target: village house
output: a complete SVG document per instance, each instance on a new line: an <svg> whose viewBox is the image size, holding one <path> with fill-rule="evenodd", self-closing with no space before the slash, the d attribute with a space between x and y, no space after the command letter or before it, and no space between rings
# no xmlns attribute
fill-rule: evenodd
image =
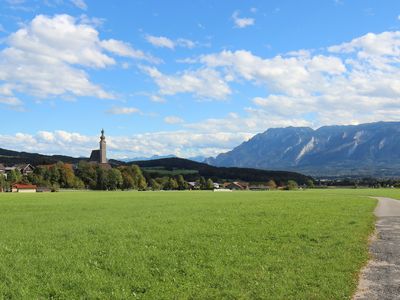
<svg viewBox="0 0 400 300"><path fill-rule="evenodd" d="M35 167L30 164L19 164L12 166L7 167L2 164L0 164L0 174L5 175L3 176L7 177L7 174L14 170L19 172L23 175L26 176L30 174L34 171Z"/></svg>
<svg viewBox="0 0 400 300"><path fill-rule="evenodd" d="M34 172L35 167L34 167L30 164L18 164L13 167L14 169L19 171L22 175L26 176Z"/></svg>
<svg viewBox="0 0 400 300"><path fill-rule="evenodd" d="M227 182L223 184L223 188L225 189L234 190L249 190L249 184L245 182L240 182L234 181L236 182Z"/></svg>
<svg viewBox="0 0 400 300"><path fill-rule="evenodd" d="M26 184L13 184L12 187L12 192L27 193L32 193L36 192L37 187L36 185Z"/></svg>
<svg viewBox="0 0 400 300"><path fill-rule="evenodd" d="M188 182L187 181L189 190L199 190L200 188L200 186L198 182Z"/></svg>
<svg viewBox="0 0 400 300"><path fill-rule="evenodd" d="M268 190L272 189L268 186L264 184L253 184L249 186L249 189L253 191L262 191Z"/></svg>

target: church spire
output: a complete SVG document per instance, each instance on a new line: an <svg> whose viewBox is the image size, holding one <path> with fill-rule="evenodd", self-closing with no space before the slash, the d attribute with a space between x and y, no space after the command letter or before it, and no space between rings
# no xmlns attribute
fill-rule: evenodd
<svg viewBox="0 0 400 300"><path fill-rule="evenodd" d="M106 143L104 133L104 129L101 130L100 144L100 148L99 152L100 152L99 162L103 164L106 163L107 163L106 152Z"/></svg>

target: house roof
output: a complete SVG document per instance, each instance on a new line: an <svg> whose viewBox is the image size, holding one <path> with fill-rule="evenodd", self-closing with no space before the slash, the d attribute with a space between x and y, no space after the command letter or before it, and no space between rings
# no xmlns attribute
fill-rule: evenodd
<svg viewBox="0 0 400 300"><path fill-rule="evenodd" d="M34 167L30 164L18 164L14 165L14 168L21 170L24 170L29 167L32 169L34 169Z"/></svg>
<svg viewBox="0 0 400 300"><path fill-rule="evenodd" d="M18 189L36 189L37 187L36 185L26 184L13 184L12 187Z"/></svg>
<svg viewBox="0 0 400 300"><path fill-rule="evenodd" d="M234 181L236 182L227 182L223 184L224 189L225 188L230 186L232 186L230 187L235 186L240 189L247 189L249 185L248 183L244 182L238 182Z"/></svg>

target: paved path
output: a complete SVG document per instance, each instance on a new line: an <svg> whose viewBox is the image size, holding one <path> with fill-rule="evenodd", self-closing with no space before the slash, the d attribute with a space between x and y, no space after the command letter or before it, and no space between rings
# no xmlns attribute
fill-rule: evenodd
<svg viewBox="0 0 400 300"><path fill-rule="evenodd" d="M370 250L372 257L367 266L362 271L357 293L355 294L354 299L377 300L382 300L386 299L391 300L400 299L400 200L396 200L382 197L376 197L379 201L374 213L378 218L376 226L376 235L373 239L370 246Z"/></svg>

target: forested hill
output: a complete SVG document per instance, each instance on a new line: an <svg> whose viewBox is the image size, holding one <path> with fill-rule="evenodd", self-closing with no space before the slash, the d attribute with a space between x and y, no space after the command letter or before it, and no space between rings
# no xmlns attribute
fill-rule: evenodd
<svg viewBox="0 0 400 300"><path fill-rule="evenodd" d="M289 180L294 180L300 184L304 184L311 178L302 174L294 172L262 170L249 168L223 167L217 167L202 163L180 158L167 158L163 159L160 159L144 161L134 161L133 163L141 167L145 172L158 173L157 175L161 175L167 171L172 172L177 174L180 173L184 174L186 179L191 179L195 180L197 176L202 176L206 178L211 178L214 180L233 180L253 182L266 182L272 179L277 182L286 182Z"/></svg>
<svg viewBox="0 0 400 300"><path fill-rule="evenodd" d="M46 155L35 153L21 152L9 150L4 149L0 148L0 163L7 165L12 165L17 164L28 163L35 166L42 165L53 164L60 161L67 163L75 164L82 160L88 160L88 158L81 157L79 158L61 155ZM122 165L125 163L115 160L110 160L110 164L115 165Z"/></svg>

